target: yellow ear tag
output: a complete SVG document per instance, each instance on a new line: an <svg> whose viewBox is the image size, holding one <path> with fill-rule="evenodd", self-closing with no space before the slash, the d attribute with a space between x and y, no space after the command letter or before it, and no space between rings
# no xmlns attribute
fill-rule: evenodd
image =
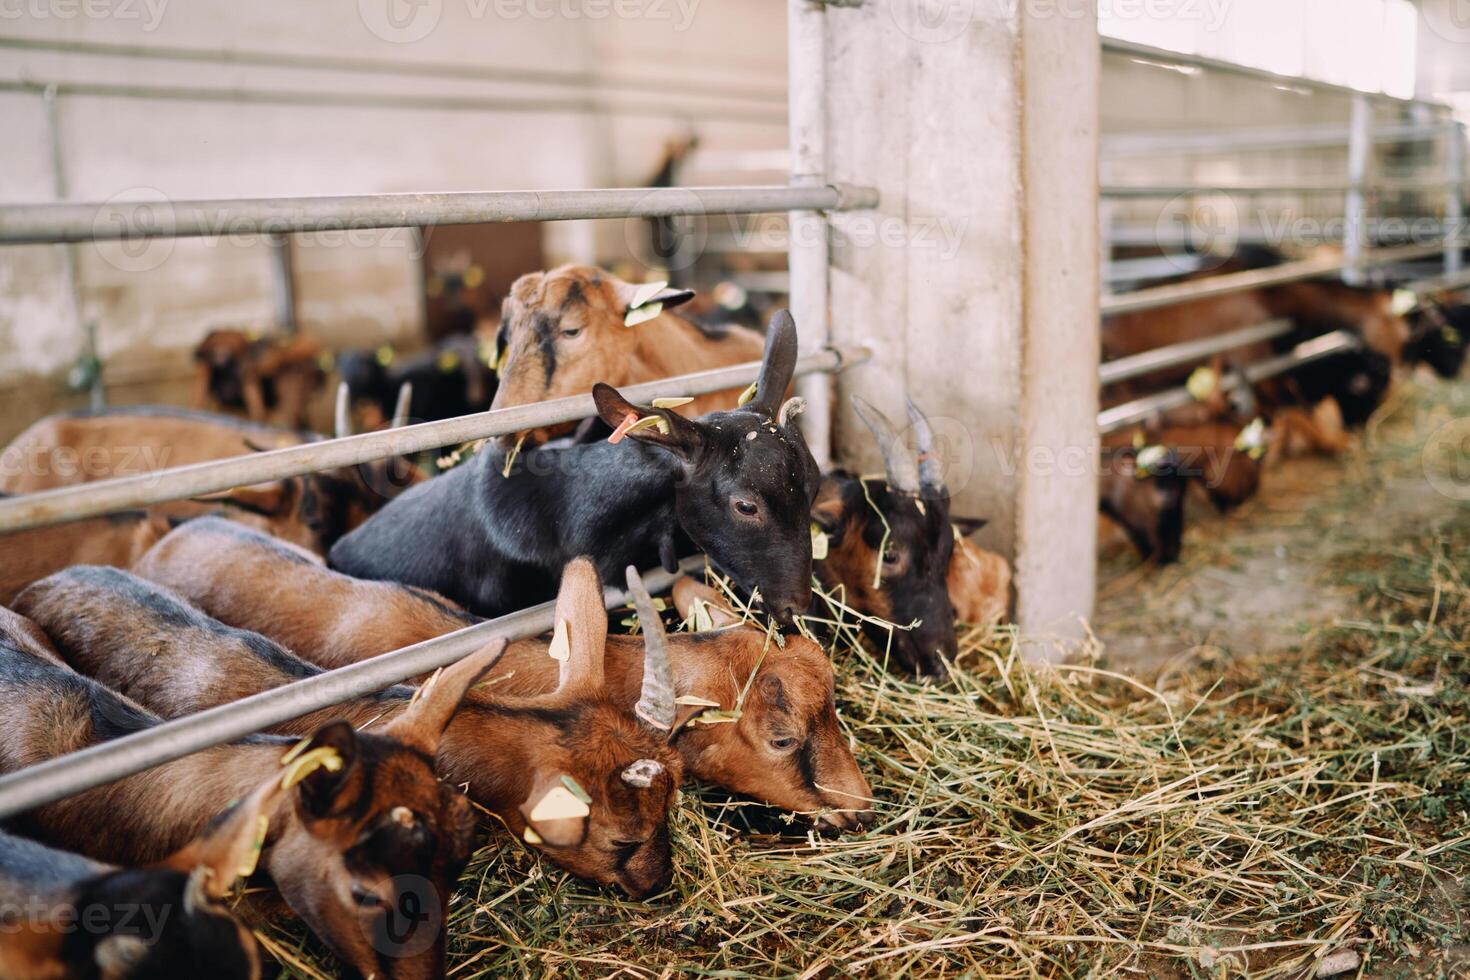
<svg viewBox="0 0 1470 980"><path fill-rule="evenodd" d="M335 367L335 356L330 352L323 352L318 357L317 361L319 369L325 373L329 373L333 371Z"/></svg>
<svg viewBox="0 0 1470 980"><path fill-rule="evenodd" d="M758 393L759 385L759 381L753 383L738 397L737 406L744 406L755 398Z"/></svg>
<svg viewBox="0 0 1470 980"><path fill-rule="evenodd" d="M653 415L639 419L625 430L625 434L648 428L657 427L662 434L670 436L671 432L668 422L661 416Z"/></svg>
<svg viewBox="0 0 1470 980"><path fill-rule="evenodd" d="M1131 442L1132 448L1136 450L1144 448L1146 444L1144 436L1141 430L1135 430L1133 434Z"/></svg>
<svg viewBox="0 0 1470 980"><path fill-rule="evenodd" d="M551 788L540 800L530 814L530 820L537 822L545 822L554 820L586 818L590 813L590 807L562 784Z"/></svg>
<svg viewBox="0 0 1470 980"><path fill-rule="evenodd" d="M1168 450L1164 446L1158 445L1151 445L1139 450L1136 457L1136 477L1140 479L1148 477L1152 471L1167 455Z"/></svg>
<svg viewBox="0 0 1470 980"><path fill-rule="evenodd" d="M462 277L462 281L464 286L469 289L477 288L484 281L484 273L482 268L477 265L472 264L465 271Z"/></svg>
<svg viewBox="0 0 1470 980"><path fill-rule="evenodd" d="M1251 459L1258 460L1263 456L1266 450L1266 432L1264 420L1257 417L1238 433L1234 446L1237 451L1246 452Z"/></svg>
<svg viewBox="0 0 1470 980"><path fill-rule="evenodd" d="M1419 299L1417 293L1409 289L1396 289L1393 294L1391 302L1392 312L1398 316L1404 316L1411 312L1418 305Z"/></svg>
<svg viewBox="0 0 1470 980"><path fill-rule="evenodd" d="M391 345L382 345L376 350L375 355L377 362L382 366L386 367L392 364L395 358L395 351Z"/></svg>
<svg viewBox="0 0 1470 980"><path fill-rule="evenodd" d="M523 838L528 844L535 845L540 845L544 843L543 839L532 827L528 826L524 829Z"/></svg>
<svg viewBox="0 0 1470 980"><path fill-rule="evenodd" d="M547 652L551 658L560 662L565 662L569 659L570 651L568 629L568 623L564 620L559 620L555 627L552 640Z"/></svg>
<svg viewBox="0 0 1470 980"><path fill-rule="evenodd" d="M302 754L287 766L286 772L282 775L282 788L289 790L320 768L325 768L330 772L339 772L343 766L343 761L336 749L329 746L323 746Z"/></svg>
<svg viewBox="0 0 1470 980"><path fill-rule="evenodd" d="M503 374L509 355L509 345L500 350L494 364L494 369L497 374Z"/></svg>
<svg viewBox="0 0 1470 980"><path fill-rule="evenodd" d="M814 521L810 525L810 530L812 545L812 557L814 561L826 560L829 553L829 537Z"/></svg>
<svg viewBox="0 0 1470 980"><path fill-rule="evenodd" d="M451 373L459 367L461 362L459 354L451 350L446 350L441 353L437 361L438 370L442 373Z"/></svg>
<svg viewBox="0 0 1470 980"><path fill-rule="evenodd" d="M667 397L665 398L655 398L652 403L653 407L664 409L675 409L694 402L694 397Z"/></svg>
<svg viewBox="0 0 1470 980"><path fill-rule="evenodd" d="M245 858L236 872L236 878L248 878L255 872L268 830L269 820L266 815L262 814L256 817L255 830L250 849Z"/></svg>
<svg viewBox="0 0 1470 980"><path fill-rule="evenodd" d="M1218 376L1212 368L1206 367L1200 367L1191 374L1186 384L1186 388L1190 395L1197 401L1203 401L1211 396L1216 390L1218 386Z"/></svg>
<svg viewBox="0 0 1470 980"><path fill-rule="evenodd" d="M715 629L714 622L707 603L703 599L695 598L692 603L689 624L690 632L709 632ZM680 703L677 698L675 703Z"/></svg>
<svg viewBox="0 0 1470 980"><path fill-rule="evenodd" d="M307 737L300 740L281 758L280 763L283 767L290 763L302 754L311 743L311 738Z"/></svg>
<svg viewBox="0 0 1470 980"><path fill-rule="evenodd" d="M428 279L425 284L425 293L428 297L435 298L439 297L443 292L443 282L441 277L435 276Z"/></svg>
<svg viewBox="0 0 1470 980"><path fill-rule="evenodd" d="M662 303L651 303L646 305L629 309L625 315L624 326L631 327L659 316L663 309Z"/></svg>
<svg viewBox="0 0 1470 980"><path fill-rule="evenodd" d="M684 706L696 706L712 708L720 708L719 702L693 695L684 695L676 698L674 704Z"/></svg>

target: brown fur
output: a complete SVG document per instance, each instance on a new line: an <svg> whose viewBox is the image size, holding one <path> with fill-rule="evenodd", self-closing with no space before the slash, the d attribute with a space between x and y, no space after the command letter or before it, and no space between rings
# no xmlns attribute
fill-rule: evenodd
<svg viewBox="0 0 1470 980"><path fill-rule="evenodd" d="M639 898L665 888L671 874L666 816L681 775L679 756L611 699L601 684L575 679L551 692L522 697L476 695L453 716L437 748L437 768L450 784L465 788L472 800L496 814L517 837L525 834L529 814L551 783L567 773L594 797L592 815L570 840L560 841L537 824L549 857L579 876L620 887ZM148 606L113 591L87 587L62 575L38 584L21 597L22 606L50 631L64 657L75 668L125 692L166 717L177 717L284 685L315 671L278 648L263 656L263 638L240 630L183 628L148 614ZM376 731L391 727L408 709L411 688L398 687L377 696L357 699L286 722L273 731L294 735L307 734L328 719L343 718ZM559 612L584 644L589 633L605 637L606 621L595 571L589 583L580 583L592 596L581 609L566 609L567 597L559 602ZM634 789L621 781L621 772L638 759L658 760L667 772L648 789ZM314 609L321 599L309 591L300 597ZM600 678L603 639L594 640ZM323 571L318 565L293 566Z"/></svg>
<svg viewBox="0 0 1470 980"><path fill-rule="evenodd" d="M435 894L418 896L420 903L438 898L442 913L450 884L472 848L473 818L463 797L438 781L429 760L415 744L425 733L409 724L362 735L337 721L302 729L316 744L334 746L345 763L338 774L321 768L297 785L270 810L270 828L261 864L293 909L360 975L426 979L443 973L443 929L423 950L397 959L367 941L380 914L364 894L392 907L404 874L430 881ZM113 863L135 865L163 860L205 829L224 801L241 799L281 774L280 761L291 741L259 737L205 750L32 811L19 819L19 829L53 844ZM46 673L6 668L0 685L0 709L10 721L9 737L0 744L0 770L10 772L99 742L110 735L95 726L100 704L122 705L107 710L110 725L121 714L127 727L148 726L152 717L140 708L55 665ZM65 645L75 634L60 630L107 606L73 582L45 580L21 598L58 640L69 659L78 653ZM159 628L133 615L85 632L88 640ZM424 832L434 844L428 854L392 841L393 837ZM35 660L12 644L0 652L10 668ZM180 650L155 636L154 654L168 658ZM442 695L457 700L464 690L449 685ZM399 818L405 808L413 818L408 830Z"/></svg>
<svg viewBox="0 0 1470 980"><path fill-rule="evenodd" d="M177 590L209 613L233 625L263 633L320 667L338 667L465 627L464 621L443 598L397 585L356 580L313 564L294 561L270 542L205 519L179 527L136 566L136 573ZM796 638L783 652L771 647L760 669L761 682L790 688L795 721L783 721L765 712L768 704L759 698L747 705L741 723L684 730L674 741L691 775L786 809L805 812L852 809L851 797L869 793L836 723L830 663L811 642ZM764 633L748 628L708 635L671 634L669 640L677 693L727 698L730 675L745 678L766 646ZM490 676L488 694L532 698L548 695L557 685L557 665L546 656L547 639L514 642ZM749 745L760 743L760 733L783 724L805 726L819 754L820 781L836 792L815 793L793 768L771 762L765 750L742 754ZM637 699L643 671L642 644L638 637L608 637L604 669L613 699L625 717ZM849 822L847 814L834 812L821 822L839 827ZM810 676L825 675L823 684L812 684Z"/></svg>
<svg viewBox="0 0 1470 980"><path fill-rule="evenodd" d="M1272 416L1273 439L1268 461L1273 462L1280 458L1292 458L1309 455L1337 456L1347 451L1351 443L1343 422L1341 411L1335 399L1327 397L1309 411L1295 406L1275 409Z"/></svg>
<svg viewBox="0 0 1470 980"><path fill-rule="evenodd" d="M76 564L107 565L126 569L170 531L169 523L163 516L140 511L122 513L8 534L0 536L0 548L4 549L5 558L0 563L0 603L9 603L27 585L63 568Z"/></svg>
<svg viewBox="0 0 1470 980"><path fill-rule="evenodd" d="M948 587L958 620L965 623L978 624L1003 621L1008 613L1010 600L1011 566L1001 555L984 550L966 538L958 538L948 571Z"/></svg>
<svg viewBox="0 0 1470 980"><path fill-rule="evenodd" d="M326 377L319 362L324 349L316 340L302 336L257 337L236 329L217 329L209 333L195 349L196 373L194 408L222 411L242 407L249 419L260 422L273 421L294 428L303 428L307 423L307 411L310 400L323 386ZM237 381L239 392L223 393L214 382L213 373L221 370L229 372Z"/></svg>
<svg viewBox="0 0 1470 980"><path fill-rule="evenodd" d="M879 553L865 541L861 526L863 521L871 519L871 512L844 510L841 502L823 493L817 500L813 509L831 507L835 516L848 525L842 532L829 535L830 544L827 558L814 564L814 572L826 590L838 592L840 600L859 613L892 622L892 606L881 580L875 585L875 571L879 566Z"/></svg>
<svg viewBox="0 0 1470 980"><path fill-rule="evenodd" d="M709 337L690 322L666 310L658 316L629 328L623 323L629 296L635 287L595 267L570 265L522 276L513 285L502 311L502 341L509 350L492 408L501 408L585 393L598 381L619 387L761 359L764 341L755 331L732 326L720 337ZM558 336L555 370L549 382L535 324L538 317L550 318L556 331L581 330L577 337ZM700 396L678 411L689 417L736 408L739 388Z"/></svg>

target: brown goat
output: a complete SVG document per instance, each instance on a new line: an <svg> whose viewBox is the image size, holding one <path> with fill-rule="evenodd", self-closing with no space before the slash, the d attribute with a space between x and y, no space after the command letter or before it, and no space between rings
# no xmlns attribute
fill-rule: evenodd
<svg viewBox="0 0 1470 980"><path fill-rule="evenodd" d="M227 328L213 330L195 347L196 379L193 407L203 410L241 410L254 422L276 421L292 428L305 427L310 399L322 388L326 375L322 364L324 349L316 340L302 336L263 336L250 332Z"/></svg>
<svg viewBox="0 0 1470 980"><path fill-rule="evenodd" d="M342 719L307 725L304 741L257 735L190 755L31 811L16 820L16 830L109 863L136 865L162 860L208 826L223 801L246 798L259 787L285 780L290 789L270 811L261 864L287 902L359 977L426 978L443 976L445 911L450 887L473 849L474 819L467 800L435 776L431 762L445 727L466 689L502 651L497 643L449 668L412 703L373 733L360 733ZM50 634L65 658L78 662L80 653L101 654L114 642L118 669L130 656L165 663L198 636L201 617L176 600L147 605L160 591L118 570L80 566L37 583L17 600ZM0 771L7 772L155 726L157 717L101 684L8 644L0 644L0 710L8 720L9 734L0 744ZM130 594L140 601L138 606L98 601L102 596Z"/></svg>
<svg viewBox="0 0 1470 980"><path fill-rule="evenodd" d="M789 810L816 814L821 826L838 828L855 826L857 818L849 812L870 794L836 721L831 665L818 646L803 638L788 638L785 650L769 647L764 632L746 627L713 635L674 634L667 639L677 692L734 704L733 676L743 682L755 670L756 682L738 723L681 728L673 742L691 776ZM402 585L355 579L325 568L265 536L214 518L186 522L163 540L136 565L135 573L171 588L222 621L266 635L310 662L326 668L339 667L458 630L477 620L436 594ZM491 695L472 691L469 702L508 693L527 698L549 695L557 686L558 673L545 639L514 642L492 673ZM637 637L611 636L606 639L605 668L610 694L626 713L636 701L644 669L644 646ZM797 730L812 770L790 765L791 752L772 748L770 731Z"/></svg>
<svg viewBox="0 0 1470 980"><path fill-rule="evenodd" d="M63 568L78 564L107 565L127 569L171 529L166 517L144 511L124 511L101 517L0 535L0 548L4 548L5 558L0 564L0 604L9 603L27 585Z"/></svg>
<svg viewBox="0 0 1470 980"><path fill-rule="evenodd" d="M0 831L0 976L10 980L190 980L205 973L227 980L259 980L262 956L253 934L220 902L240 876L250 874L284 791L282 779L274 776L177 851L148 866L122 869ZM8 610L0 610L0 664L24 669L39 629ZM70 673L46 652L29 666L49 666L62 677Z"/></svg>
<svg viewBox="0 0 1470 980"><path fill-rule="evenodd" d="M736 325L712 331L667 311L693 297L693 292L633 285L595 267L568 265L518 278L504 303L497 340L500 382L492 407L496 409L586 393L597 381L618 387L762 359L763 341L758 333ZM700 396L679 411L688 417L736 408L739 388ZM544 434L570 428L564 425Z"/></svg>
<svg viewBox="0 0 1470 980"><path fill-rule="evenodd" d="M245 456L257 451L291 447L319 439L315 434L251 423L233 417L155 406L108 409L99 414L79 413L50 416L33 424L0 452L0 493L25 494L116 477L141 475L161 469ZM404 488L424 478L401 459L392 459L240 488L196 500L176 501L151 507L149 512L182 520L225 508L232 518L323 554L341 536L361 523Z"/></svg>
<svg viewBox="0 0 1470 980"><path fill-rule="evenodd" d="M957 535L954 553L948 567L947 586L958 621L971 624L1001 623L1006 617L1010 606L1011 566L1002 556L981 548L966 537Z"/></svg>
<svg viewBox="0 0 1470 980"><path fill-rule="evenodd" d="M556 613L565 624L572 656L554 692L529 698L479 694L465 702L446 729L437 754L437 767L448 783L466 788L471 799L500 817L513 833L542 848L552 859L581 877L621 887L632 896L643 898L667 887L672 871L666 817L682 772L677 754L604 690L602 661L606 627L601 584L589 562L580 559L567 567ZM93 585L74 569L37 584L20 598L72 666L171 718L188 714L321 673L263 636L211 620L170 591L135 577L123 588L117 580ZM391 730L410 709L411 688L397 687L286 722L274 730L291 735L309 732L327 718L345 718L359 726L384 724ZM582 820L537 815L547 795L567 793L566 784L592 797ZM313 606L320 600L309 593L300 597Z"/></svg>

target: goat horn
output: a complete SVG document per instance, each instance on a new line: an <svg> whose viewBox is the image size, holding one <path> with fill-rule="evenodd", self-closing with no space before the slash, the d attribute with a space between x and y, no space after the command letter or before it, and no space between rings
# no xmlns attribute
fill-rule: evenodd
<svg viewBox="0 0 1470 980"><path fill-rule="evenodd" d="M784 427L796 416L805 411L806 405L805 400L800 397L792 397L782 404L777 419L779 425Z"/></svg>
<svg viewBox="0 0 1470 980"><path fill-rule="evenodd" d="M915 433L915 441L918 454L918 470L921 488L928 491L942 493L944 489L943 475L935 443L933 432L928 419L912 400L906 396L906 405L911 424Z"/></svg>
<svg viewBox="0 0 1470 980"><path fill-rule="evenodd" d="M921 485L918 465L912 453L892 427L886 416L860 397L852 396L852 403L855 410L875 438L885 462L888 482L896 491L918 495Z"/></svg>
<svg viewBox="0 0 1470 980"><path fill-rule="evenodd" d="M391 428L400 428L408 423L409 413L413 392L413 386L411 382L404 381L399 389L391 424Z"/></svg>
<svg viewBox="0 0 1470 980"><path fill-rule="evenodd" d="M343 438L352 435L351 408L351 395L349 386L346 381L341 381L338 387L336 396L335 413L335 433L337 438Z"/></svg>
<svg viewBox="0 0 1470 980"><path fill-rule="evenodd" d="M645 652L644 670L640 698L635 707L635 714L649 724L663 731L670 731L676 719L674 686L666 636L659 614L635 567L630 565L627 569L628 595L633 599L640 624L644 632Z"/></svg>
<svg viewBox="0 0 1470 980"><path fill-rule="evenodd" d="M629 765L621 775L622 781L634 787L646 789L650 787L654 779L665 771L664 766L656 760L650 759L639 759Z"/></svg>

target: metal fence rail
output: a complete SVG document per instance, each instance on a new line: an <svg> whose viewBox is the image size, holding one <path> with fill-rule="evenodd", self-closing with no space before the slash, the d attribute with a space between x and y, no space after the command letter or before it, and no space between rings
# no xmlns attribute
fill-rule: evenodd
<svg viewBox="0 0 1470 980"><path fill-rule="evenodd" d="M1101 385L1109 385L1160 370L1200 361L1218 353L1276 338L1290 332L1293 328L1292 322L1285 319L1274 319L1261 324L1226 333L1157 348L1103 363L1099 372Z"/></svg>
<svg viewBox="0 0 1470 980"><path fill-rule="evenodd" d="M500 636L510 641L538 636L554 627L554 600L360 662L177 719L0 776L0 818L6 818L208 748L221 745L299 717L374 692L453 663ZM678 575L703 568L703 556L686 559L674 575L657 568L642 574L650 592L668 588ZM612 609L627 602L622 589L605 589L605 607Z"/></svg>
<svg viewBox="0 0 1470 980"><path fill-rule="evenodd" d="M1344 258L1300 260L1258 270L1252 270L1171 284L1103 297L1100 309L1105 316L1150 309L1257 288L1321 277L1341 272L1353 265L1352 259ZM1443 241L1428 245L1415 245L1371 250L1362 255L1361 264L1365 266L1378 266L1442 253L1447 246Z"/></svg>
<svg viewBox="0 0 1470 980"><path fill-rule="evenodd" d="M1244 366L1242 372L1246 382L1252 384L1280 374L1297 366L1334 354L1357 349L1362 344L1355 335L1347 331L1336 331L1299 344L1289 353ZM1195 397L1185 388L1181 387L1168 390L1109 408L1098 414L1099 433L1105 435L1149 419L1155 415L1193 402ZM1235 390L1242 382L1238 376L1228 375L1220 381L1227 390Z"/></svg>
<svg viewBox="0 0 1470 980"><path fill-rule="evenodd" d="M591 394L587 394L337 439L324 440L266 452L55 489L0 500L0 533L47 525L331 469L584 419L597 413ZM620 388L630 400L647 404L654 398L704 394L748 385L759 376L759 361ZM797 361L797 376L836 371L868 359L867 348L829 348L802 355ZM6 466L24 465L11 460Z"/></svg>
<svg viewBox="0 0 1470 980"><path fill-rule="evenodd" d="M0 244L28 244L248 234L262 234L503 222L783 212L793 210L850 210L876 207L879 196L874 188L829 184L817 186L634 188L547 191L476 192L202 200L155 203L106 202L71 204L12 205L0 207Z"/></svg>

